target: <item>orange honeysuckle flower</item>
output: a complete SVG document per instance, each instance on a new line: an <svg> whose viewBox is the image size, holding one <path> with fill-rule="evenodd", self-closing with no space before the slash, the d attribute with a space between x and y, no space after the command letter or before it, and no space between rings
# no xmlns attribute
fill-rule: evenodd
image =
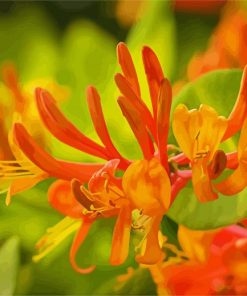
<svg viewBox="0 0 247 296"><path fill-rule="evenodd" d="M246 26L247 22L247 16L245 11L238 7L238 3L236 2L229 1L224 10L219 24L209 41L209 45L206 51L203 53L196 54L189 63L187 74L190 81L205 73L217 69L223 69L239 67L242 68L247 64L247 56L246 52L247 46L246 42L247 30Z"/></svg>
<svg viewBox="0 0 247 296"><path fill-rule="evenodd" d="M182 246L188 259L181 259L180 263L166 262L159 266L159 270L163 277L163 282L160 282L160 290L167 288L171 295L223 295L244 295L247 291L247 278L246 274L247 254L247 233L244 228L237 226L229 226L221 230L211 231L195 231L189 230L183 227L179 230L179 236L184 238L179 240ZM199 254L207 254L202 256L197 257L199 248ZM185 235L187 239L184 239Z"/></svg>
<svg viewBox="0 0 247 296"><path fill-rule="evenodd" d="M51 188L49 195L50 202L54 208L72 219L80 219L80 224L70 220L63 225L61 236L59 236L60 226L54 228L54 236L51 231L51 238L55 237L54 246L74 230L82 225L73 247L71 263L75 267L74 258L75 254L88 233L90 224L97 218L105 218L113 216L117 218L113 236L112 251L110 260L113 265L120 264L125 260L128 254L128 246L131 224L131 213L138 211L140 216L134 229L144 228L143 246L141 254L136 257L137 261L144 264L154 264L162 260L163 252L158 240L159 224L179 192L193 176L196 193L203 202L216 198L210 180L218 177L225 167L235 169L238 165L236 153L226 154L217 150L219 144L224 137L228 137L232 135L229 125L234 125L234 133L241 129L246 110L241 112L241 117L237 119L236 110L242 110L246 105L245 100L246 79L244 78L235 107L228 120L218 116L212 108L203 105L199 111L190 112L184 107L178 107L175 113L183 113L175 121L175 132L184 153L177 154L181 149L167 143L170 121L170 111L172 99L172 90L169 81L165 78L157 56L148 46L143 48L143 62L148 82L152 106L151 112L142 99L140 87L136 70L130 54L124 43L120 43L117 48L118 59L123 73L116 74L115 81L121 93L118 103L134 134L144 157L140 160L129 160L122 156L116 148L108 132L101 106L100 96L95 88L90 85L87 89L87 100L91 117L96 131L102 144L93 141L76 128L59 110L54 99L50 93L38 87L35 92L38 111L44 124L51 134L64 143L84 152L107 161L107 164L97 163L92 164L67 162L62 160L56 159L40 147L21 123L16 123L14 127L15 139L20 148L29 160L48 176L60 179ZM40 255L47 253L49 249L50 237L48 233L41 244L43 250ZM122 178L116 178L115 169L122 171ZM192 113L193 123L185 126L185 121L190 119ZM67 203L72 206L65 208ZM204 175L200 175L203 168Z"/></svg>
<svg viewBox="0 0 247 296"><path fill-rule="evenodd" d="M103 167L92 176L89 182L89 189L86 189L79 181L75 179L71 182L62 180L59 180L53 183L49 190L49 201L54 208L64 215L70 218L66 223L62 222L64 226L61 231L57 231L58 227L55 226L52 230L48 229L48 233L38 242L37 247L40 253L34 257L35 262L39 260L49 252L59 243L74 231L78 230L77 234L72 245L70 253L70 261L74 269L81 273L89 273L96 267L94 266L84 269L78 267L75 261L76 254L81 244L83 243L92 224L96 219L117 216L112 242L112 248L110 261L112 265L117 265L122 263L126 258L128 254L129 242L131 223L131 213L128 200L124 197L121 189L119 186L119 181L114 175L120 160L111 160Z"/></svg>
<svg viewBox="0 0 247 296"><path fill-rule="evenodd" d="M140 146L144 159L138 161L128 160L121 155L115 147L109 135L101 107L100 96L94 87L90 86L87 90L87 100L92 120L96 131L103 145L101 145L90 139L76 128L58 109L54 100L50 93L40 88L36 88L36 101L40 116L47 129L58 139L68 145L109 162L105 164L86 164L66 162L56 159L43 150L29 134L22 124L16 123L14 129L15 139L22 151L29 159L33 163L49 176L59 179L57 187L55 182L49 193L51 205L69 218L74 218L74 208L69 208L65 211L66 198L69 203L80 207L81 221L91 222L100 217L116 216L117 220L113 236L112 253L110 260L113 265L122 263L128 255L128 245L131 223L131 212L138 210L141 217L137 222L136 228L145 228L143 240L143 253L137 257L138 262L152 264L164 257L158 241L159 224L163 216L169 208L176 195L190 179L190 174L185 171L179 176L175 170L171 171L168 161L168 150L172 147L167 144L169 125L169 116L172 96L170 83L164 76L157 57L149 47L143 47L143 60L151 95L153 109L152 113L140 97L140 90L138 79L130 53L125 45L120 43L117 50L119 62L124 74L116 74L116 82L122 93L118 100L119 105L131 128ZM46 254L50 242L48 233L43 241L41 252L36 259ZM123 171L123 177L118 179L114 176L115 168ZM86 235L80 234L83 239L76 239L76 252ZM70 224L61 237L65 237L75 226ZM55 227L55 245L61 241ZM72 192L68 189L71 182ZM88 183L88 189L83 186ZM155 144L158 148L155 152ZM89 231L88 226L85 232ZM67 189L63 190L64 185Z"/></svg>

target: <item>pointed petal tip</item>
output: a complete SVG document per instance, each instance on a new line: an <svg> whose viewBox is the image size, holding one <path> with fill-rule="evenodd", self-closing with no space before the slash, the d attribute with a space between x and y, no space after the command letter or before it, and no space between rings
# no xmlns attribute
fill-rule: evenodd
<svg viewBox="0 0 247 296"><path fill-rule="evenodd" d="M118 53L122 50L123 50L127 48L126 44L122 41L118 43L116 49L117 47L117 53Z"/></svg>

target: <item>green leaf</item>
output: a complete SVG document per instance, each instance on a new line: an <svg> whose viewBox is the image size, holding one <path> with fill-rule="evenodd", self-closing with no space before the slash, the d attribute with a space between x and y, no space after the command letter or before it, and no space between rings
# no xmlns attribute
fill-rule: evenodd
<svg viewBox="0 0 247 296"><path fill-rule="evenodd" d="M211 229L233 224L247 217L247 190L244 191L234 196L222 196L221 194L217 200L204 203L200 203L195 196L191 184L186 186L177 197L168 213L168 216L178 223L193 229ZM182 103L186 104L190 108L198 108L201 103L208 104L215 108L220 115L228 116L236 100L240 84L242 72L239 70L226 70L224 71L216 71L203 76L195 81L187 85L175 99L173 109L177 104ZM222 146L225 151L231 151L236 150L237 139L236 138L229 140ZM170 138L171 142L175 141L171 137Z"/></svg>
<svg viewBox="0 0 247 296"><path fill-rule="evenodd" d="M124 281L117 281L116 279L110 280L112 281L107 282L95 291L94 292L95 295L156 295L156 286L152 278L148 269L141 268L137 268L129 278Z"/></svg>
<svg viewBox="0 0 247 296"><path fill-rule="evenodd" d="M146 74L140 70L143 69L141 55L141 50L144 45L150 46L154 50L158 57L162 67L164 69L165 75L171 78L174 72L175 57L176 49L176 41L175 22L173 13L171 7L170 1L149 1L151 2L146 4L148 5L146 14L142 18L132 29L129 34L127 38L127 44L130 50L133 57L139 73L141 71L142 75L140 79L141 86L144 86L143 79L142 79Z"/></svg>
<svg viewBox="0 0 247 296"><path fill-rule="evenodd" d="M58 47L55 45L56 31L54 28L53 24L44 12L42 8L31 4L27 6L16 4L11 11L11 13L2 15L0 19L0 37L1 41L0 62L5 62L9 60L16 64L18 70L22 81L30 81L30 79L45 77L54 75L58 57L57 51Z"/></svg>
<svg viewBox="0 0 247 296"><path fill-rule="evenodd" d="M0 249L0 295L13 295L15 288L16 284L17 274L19 263L19 241L17 237L11 237Z"/></svg>

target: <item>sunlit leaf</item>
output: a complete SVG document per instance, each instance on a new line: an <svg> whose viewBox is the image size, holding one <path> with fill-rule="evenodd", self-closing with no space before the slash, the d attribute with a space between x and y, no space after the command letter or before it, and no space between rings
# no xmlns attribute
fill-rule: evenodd
<svg viewBox="0 0 247 296"><path fill-rule="evenodd" d="M19 241L17 237L13 237L4 243L4 244L0 249L0 295L13 295L15 288L18 269L19 263Z"/></svg>

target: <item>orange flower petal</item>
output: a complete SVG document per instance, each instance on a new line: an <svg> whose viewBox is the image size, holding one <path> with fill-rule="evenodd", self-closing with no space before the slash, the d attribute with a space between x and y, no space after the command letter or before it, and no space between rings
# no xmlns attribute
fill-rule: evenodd
<svg viewBox="0 0 247 296"><path fill-rule="evenodd" d="M80 268L77 264L75 260L76 255L81 245L84 241L89 231L91 226L94 221L92 220L87 220L83 221L81 226L73 242L70 252L70 262L75 271L76 271L82 274L86 274L91 272L95 269L96 265L95 267L94 265L87 268Z"/></svg>
<svg viewBox="0 0 247 296"><path fill-rule="evenodd" d="M104 148L96 143L79 131L71 122L66 119L56 106L54 98L52 97L50 93L40 88L36 88L36 99L39 112L42 119L44 123L48 129L56 138L65 143L75 148L92 155L106 159L108 158L107 154Z"/></svg>
<svg viewBox="0 0 247 296"><path fill-rule="evenodd" d="M48 199L53 208L54 208L59 212L66 216L77 219L84 217L82 213L83 209L82 205L77 201L72 191L71 184L69 181L57 180L50 187L48 191Z"/></svg>
<svg viewBox="0 0 247 296"><path fill-rule="evenodd" d="M166 171L157 158L153 158L150 160L141 160L133 162L128 168L124 174L122 180L122 184L124 193L126 197L130 200L133 205L133 208L142 209L143 214L152 217L159 215L162 215L169 209L171 200L171 187L170 180Z"/></svg>
<svg viewBox="0 0 247 296"><path fill-rule="evenodd" d="M154 151L154 149L153 144L149 135L145 127L142 122L140 114L134 107L132 103L128 101L125 97L119 97L118 102L122 111L123 114L126 118L132 130L135 135L138 142L141 148L143 154L146 159L148 159L152 158Z"/></svg>
<svg viewBox="0 0 247 296"><path fill-rule="evenodd" d="M238 144L238 158L239 164L237 168L231 175L221 182L217 184L215 184L215 188L220 192L225 195L233 195L238 193L242 191L247 185L247 120L245 120L243 124Z"/></svg>
<svg viewBox="0 0 247 296"><path fill-rule="evenodd" d="M162 216L155 216L157 217L153 218L153 222L150 230L147 236L146 243L145 251L143 255L140 255L136 256L136 261L142 264L146 264L148 265L155 264L159 262L163 259L164 255L163 251L161 249L159 242L158 234L159 232L159 228L162 218Z"/></svg>
<svg viewBox="0 0 247 296"><path fill-rule="evenodd" d="M103 190L105 185L106 179L107 177L109 181L109 177L110 179L110 181L113 182L115 181L115 173L120 163L120 160L118 159L113 159L109 161L102 167L102 168L93 174L88 183L88 187L91 192L99 192Z"/></svg>
<svg viewBox="0 0 247 296"><path fill-rule="evenodd" d="M87 98L89 109L94 126L97 133L102 142L106 147L112 156L115 157L121 158L120 154L119 153L113 144L110 137L105 121L100 100L100 97L97 91L93 86L89 86L87 89Z"/></svg>
<svg viewBox="0 0 247 296"><path fill-rule="evenodd" d="M104 166L100 164L88 164L68 162L63 161L55 159L40 147L28 133L22 124L16 123L14 126L14 135L17 142L19 146L27 157L36 165L45 172L51 176L66 180L70 180L74 178L78 179L82 182L88 181L93 173Z"/></svg>
<svg viewBox="0 0 247 296"><path fill-rule="evenodd" d="M36 184L45 179L48 178L48 175L44 173L41 174L33 177L22 178L18 179L12 181L7 193L6 200L6 205L9 205L11 201L13 195L14 195L21 192L31 188L35 186Z"/></svg>
<svg viewBox="0 0 247 296"><path fill-rule="evenodd" d="M145 46L143 49L142 53L143 61L147 78L148 81L150 94L152 102L153 109L153 113L156 120L157 110L157 103L160 85L161 82L164 78L163 72L160 64L158 59L156 55L149 47Z"/></svg>
<svg viewBox="0 0 247 296"><path fill-rule="evenodd" d="M119 63L122 69L124 75L132 87L136 95L140 98L140 89L138 80L136 72L131 56L127 47L123 42L120 42L117 47L117 54Z"/></svg>
<svg viewBox="0 0 247 296"><path fill-rule="evenodd" d="M244 165L239 165L238 167L229 177L217 184L214 184L214 186L216 189L216 190L225 195L233 195L238 193L242 191L247 185L247 166L246 164Z"/></svg>
<svg viewBox="0 0 247 296"><path fill-rule="evenodd" d="M247 113L247 66L244 67L243 73L239 92L238 97L231 113L228 118L228 127L226 130L222 140L223 141L231 137L240 130L246 117Z"/></svg>
<svg viewBox="0 0 247 296"><path fill-rule="evenodd" d="M157 132L158 144L160 159L162 164L166 169L167 173L169 173L168 159L167 148L167 144L170 122L170 113L172 98L172 89L170 84L168 80L164 79L161 84L159 93L157 111Z"/></svg>
<svg viewBox="0 0 247 296"><path fill-rule="evenodd" d="M126 259L128 255L129 251L129 243L131 227L131 211L129 207L130 206L123 206L120 210L114 229L112 240L112 246L110 259L110 263L113 265L119 265L123 263Z"/></svg>
<svg viewBox="0 0 247 296"><path fill-rule="evenodd" d="M157 136L156 134L154 121L151 113L143 101L139 99L137 95L134 92L126 78L119 73L118 72L115 76L115 81L119 89L125 98L132 103L140 114L141 118L142 118L143 124L147 126L155 140L156 140Z"/></svg>

